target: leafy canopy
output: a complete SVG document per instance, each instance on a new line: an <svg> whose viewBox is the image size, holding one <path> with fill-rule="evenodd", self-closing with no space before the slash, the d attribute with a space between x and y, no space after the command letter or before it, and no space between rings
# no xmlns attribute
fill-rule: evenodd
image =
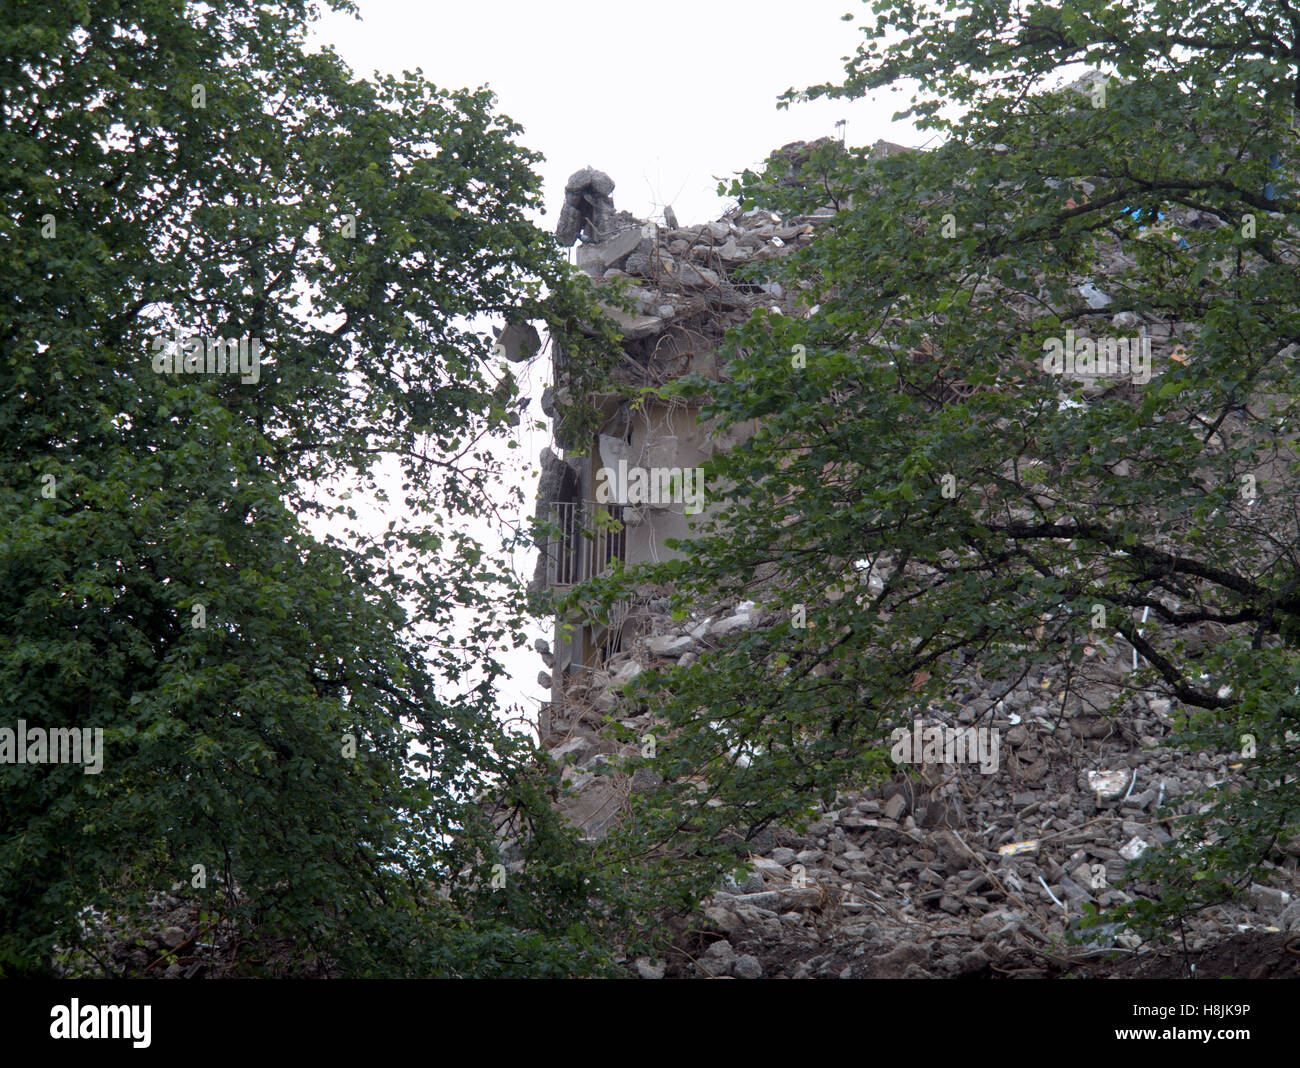
<svg viewBox="0 0 1300 1068"><path fill-rule="evenodd" d="M174 884L194 907L229 920L245 938L244 968L269 970L284 964L336 974L513 974L588 969L598 955L583 920L589 888L575 872L572 842L546 812L523 745L494 718L497 649L521 639L522 610L506 567L464 532L501 493L492 442L507 439L522 407L514 381L476 325L485 317L547 320L558 335L592 313L591 297L526 213L538 206L537 156L516 144L519 127L494 111L490 92L440 90L418 74L357 80L331 51L303 51L312 9L300 0L9 2L0 32L0 545L0 675L5 725L104 729L103 773L68 764L0 765L0 973L45 973L84 943L96 970L117 970L80 923L92 908L111 925ZM155 371L157 345L182 334L260 343L258 376ZM488 891L496 840L472 799L492 784L533 824L531 864L500 893ZM375 478L382 462L397 464L410 520L376 532L360 525L344 487L384 494Z"/></svg>

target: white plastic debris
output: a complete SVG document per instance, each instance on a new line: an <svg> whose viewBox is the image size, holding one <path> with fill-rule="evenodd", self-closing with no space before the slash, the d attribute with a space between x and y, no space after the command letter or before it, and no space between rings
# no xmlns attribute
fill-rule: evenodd
<svg viewBox="0 0 1300 1068"><path fill-rule="evenodd" d="M1027 840L1025 841L1009 843L999 848L999 853L1004 856L1015 856L1037 852L1039 847L1039 840Z"/></svg>
<svg viewBox="0 0 1300 1068"><path fill-rule="evenodd" d="M1044 878L1040 875L1037 879L1047 893L1050 899L1059 907L1065 910L1066 906L1056 896L1048 885Z"/></svg>
<svg viewBox="0 0 1300 1068"><path fill-rule="evenodd" d="M1119 850L1120 855L1126 860L1130 861L1134 861L1141 857L1149 847L1147 843L1138 836L1134 836L1123 846Z"/></svg>
<svg viewBox="0 0 1300 1068"><path fill-rule="evenodd" d="M1090 308L1097 310L1103 309L1112 303L1112 298L1107 294L1097 289L1091 281L1085 281L1079 288L1079 292L1086 300Z"/></svg>

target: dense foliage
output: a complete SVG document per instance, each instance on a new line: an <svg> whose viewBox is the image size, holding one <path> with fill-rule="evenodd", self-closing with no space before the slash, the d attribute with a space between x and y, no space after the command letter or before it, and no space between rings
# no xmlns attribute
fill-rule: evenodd
<svg viewBox="0 0 1300 1068"><path fill-rule="evenodd" d="M230 920L244 942L243 967L357 975L558 973L590 968L599 955L585 911L592 888L575 870L572 838L551 819L524 746L495 717L496 650L521 640L521 606L505 566L466 533L502 494L491 445L519 422L520 397L482 318L546 320L557 335L591 316L590 296L527 213L539 205L535 161L485 90L447 92L418 75L357 80L331 51L304 51L311 10L302 0L3 2L0 17L0 466L0 686L4 727L103 728L103 771L67 764L0 764L0 974L48 974L59 961L106 960L97 932L177 883L198 914ZM259 343L260 365L232 373L191 374L158 361L178 333ZM491 829L471 800L496 783L534 831L502 887ZM409 520L368 528L346 500L358 488L385 499L375 476L385 460L400 472Z"/></svg>

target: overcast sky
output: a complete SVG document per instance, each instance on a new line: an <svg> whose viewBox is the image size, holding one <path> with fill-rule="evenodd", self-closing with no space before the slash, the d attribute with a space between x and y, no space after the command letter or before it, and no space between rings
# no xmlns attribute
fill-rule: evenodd
<svg viewBox="0 0 1300 1068"><path fill-rule="evenodd" d="M845 118L848 141L862 145L907 132L889 127L898 94L878 101L816 101L777 112L774 101L783 91L838 78L862 34L855 23L840 21L844 13L871 14L861 0L659 0L653 4L582 0L357 0L362 21L338 13L325 16L317 25L317 36L333 45L358 73L422 70L427 78L446 88L489 86L496 92L501 110L525 128L523 144L542 153L549 222L553 227L566 176L588 164L608 172L615 181L615 206L649 218L670 202L683 223L714 219L723 205L714 192L716 178L759 163L774 146L835 134L834 122Z"/></svg>
<svg viewBox="0 0 1300 1068"><path fill-rule="evenodd" d="M497 95L499 110L525 128L520 143L546 157L541 167L547 214L538 222L553 231L569 174L590 164L615 179L614 205L643 218L658 218L669 204L683 225L714 220L729 204L715 192L718 181L760 163L774 147L835 134L840 119L849 144L870 144L881 137L911 146L921 140L908 126L890 124L902 98L894 93L856 102L816 101L777 110L777 98L786 90L841 79L845 58L855 50L869 7L858 0L738 0L660 0L652 4L581 0L357 0L361 18L329 13L316 24L314 39L331 44L358 75L421 70L426 78L445 88L489 86ZM530 650L506 658L515 678L502 694L507 701L535 705L549 696L535 682L542 661ZM511 451L520 485L535 489L540 449L551 443L547 433L522 427L519 450ZM519 375L522 386L532 397L535 418L544 419L537 402L550 370L544 358ZM515 567L524 579L532 575L532 559L519 556ZM855 22L840 20L853 11Z"/></svg>

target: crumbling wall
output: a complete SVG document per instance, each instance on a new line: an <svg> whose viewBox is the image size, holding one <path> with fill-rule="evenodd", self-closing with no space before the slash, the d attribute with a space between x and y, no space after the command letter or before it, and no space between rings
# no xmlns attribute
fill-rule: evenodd
<svg viewBox="0 0 1300 1068"><path fill-rule="evenodd" d="M607 486L599 474L625 464L629 470L694 472L714 452L731 447L749 431L734 427L722 436L697 422L697 411L682 401L637 397L642 387L665 383L695 370L715 378L726 366L719 348L728 329L765 307L786 315L807 314L798 296L764 275L761 266L810 241L819 220L831 217L831 206L811 215L787 219L763 208L733 209L711 222L682 226L669 208L663 224L615 210L613 179L589 166L569 178L557 231L561 243L576 246L576 264L595 281L621 291L631 310L608 303L604 309L624 335L605 388L584 395L605 418L591 441L556 440L564 455L544 449L536 513L539 523L559 514L553 505L599 501ZM623 616L609 627L578 625L569 639L558 625L554 641L540 647L546 667L538 679L554 693L541 718L542 742L575 768L575 755L601 756L609 747L597 734L614 695L658 649L683 647L687 639L667 628L666 603L645 596L623 607ZM629 492L611 497L624 525L618 553L629 566L670 557L667 540L689 537L695 513L684 482L681 500L637 499ZM542 408L559 425L566 407L576 400L564 352L555 353L553 384L543 393ZM796 182L819 143L795 142L773 152L774 168ZM571 814L583 828L596 833L607 824L606 809L617 801L611 795L595 808L584 801ZM531 587L534 594L544 589L563 545L542 547Z"/></svg>

